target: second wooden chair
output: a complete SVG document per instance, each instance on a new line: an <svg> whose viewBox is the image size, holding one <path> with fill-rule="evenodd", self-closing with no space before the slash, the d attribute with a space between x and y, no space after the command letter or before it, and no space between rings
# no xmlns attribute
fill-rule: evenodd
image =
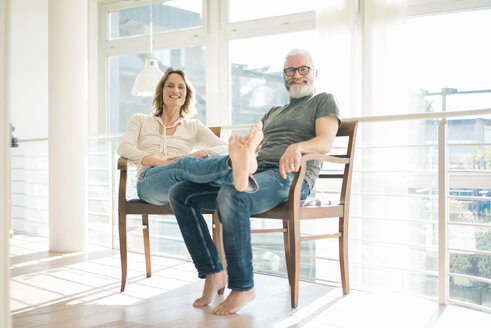
<svg viewBox="0 0 491 328"><path fill-rule="evenodd" d="M348 294L350 290L349 283L348 260L348 231L351 185L357 126L357 121L343 122L337 133L337 138L348 137L344 154L339 155L309 154L302 157L300 170L296 173L290 188L289 202L265 212L251 215L255 218L280 219L283 223L283 228L259 230L251 230L251 233L260 233L279 232L283 233L287 272L291 291L291 307L296 308L298 304L298 292L300 273L300 242L327 238L337 238L339 242L339 257L342 289L344 294ZM300 200L301 188L304 180L306 169L306 163L311 160L317 160L342 166L341 173L320 173L317 183L324 179L337 179L342 181L339 200L338 204L324 204L320 203L315 205ZM334 233L322 233L315 235L301 236L301 221L321 218L339 218L338 231ZM222 230L219 218L215 215L213 219L214 239L223 263L225 264L225 259L222 238Z"/></svg>

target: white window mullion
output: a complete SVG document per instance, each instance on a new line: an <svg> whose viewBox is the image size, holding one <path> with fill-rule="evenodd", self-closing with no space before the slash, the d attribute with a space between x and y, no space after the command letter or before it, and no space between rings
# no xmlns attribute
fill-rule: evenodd
<svg viewBox="0 0 491 328"><path fill-rule="evenodd" d="M224 37L224 27L227 23L228 19L227 0L204 0L205 2L203 7L205 11L203 24L206 28L206 101L207 105L206 116L206 124L212 126L220 125L221 126L228 125L230 121L229 99L228 84L229 76L227 42Z"/></svg>
<svg viewBox="0 0 491 328"><path fill-rule="evenodd" d="M264 18L228 24L224 30L225 36L228 40L261 36L284 33L290 33L316 29L316 15L314 11L302 13L286 15L274 17Z"/></svg>
<svg viewBox="0 0 491 328"><path fill-rule="evenodd" d="M203 31L202 28L196 28L194 29L188 29L180 31L176 31L154 34L153 37L153 51L164 49L170 49L196 46L204 43ZM149 35L135 37L106 41L102 45L106 56L111 56L135 53L149 53Z"/></svg>

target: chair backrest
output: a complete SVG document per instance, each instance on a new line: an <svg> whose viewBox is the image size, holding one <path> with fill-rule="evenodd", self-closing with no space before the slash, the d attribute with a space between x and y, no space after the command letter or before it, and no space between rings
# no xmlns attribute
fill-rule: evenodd
<svg viewBox="0 0 491 328"><path fill-rule="evenodd" d="M349 162L345 165L343 174L331 173L323 173L319 174L319 179L327 179L331 178L338 179L343 179L340 195L340 203L344 204L349 202L351 183L353 164L354 153L355 151L356 136L358 121L350 121L346 122L343 122L337 133L337 137L348 137L346 148L346 152L344 154L336 155L332 155L333 157L344 158L348 158Z"/></svg>
<svg viewBox="0 0 491 328"><path fill-rule="evenodd" d="M209 127L210 130L218 137L220 137L221 133L221 127L219 126L215 127Z"/></svg>

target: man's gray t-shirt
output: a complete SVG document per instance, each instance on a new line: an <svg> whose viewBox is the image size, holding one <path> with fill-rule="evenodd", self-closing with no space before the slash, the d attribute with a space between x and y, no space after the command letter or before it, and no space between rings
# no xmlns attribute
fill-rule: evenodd
<svg viewBox="0 0 491 328"><path fill-rule="evenodd" d="M278 164L281 157L289 145L311 139L316 136L315 125L316 118L331 116L337 117L341 125L341 121L337 104L332 94L322 93L315 96L308 96L291 100L290 104L271 108L262 118L264 137L257 159L258 163L271 164ZM305 178L308 183L311 190L319 173L321 162L317 161L309 161L308 164Z"/></svg>

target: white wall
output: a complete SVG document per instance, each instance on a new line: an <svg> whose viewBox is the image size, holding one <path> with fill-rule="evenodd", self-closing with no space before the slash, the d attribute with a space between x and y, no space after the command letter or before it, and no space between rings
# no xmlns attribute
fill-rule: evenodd
<svg viewBox="0 0 491 328"><path fill-rule="evenodd" d="M10 328L11 324L9 301L9 245L8 238L9 220L5 219L9 217L8 190L8 186L9 172L8 168L9 144L10 138L8 124L9 120L8 103L7 65L8 61L7 45L8 39L8 11L9 0L0 0L0 132L0 214L0 311L0 327Z"/></svg>
<svg viewBox="0 0 491 328"><path fill-rule="evenodd" d="M59 252L76 251L83 251L87 243L87 169L88 157L87 153L88 109L87 90L88 86L87 75L87 48L88 40L87 36L88 0L49 0L49 109L48 113L49 127L49 234L50 250ZM67 181L69 181L69 192L67 192Z"/></svg>
<svg viewBox="0 0 491 328"><path fill-rule="evenodd" d="M16 130L14 135L20 139L46 138L48 134L48 0L16 0L10 2L10 8L9 55L10 59L9 66L10 71L9 82L10 87L9 98L10 119Z"/></svg>

